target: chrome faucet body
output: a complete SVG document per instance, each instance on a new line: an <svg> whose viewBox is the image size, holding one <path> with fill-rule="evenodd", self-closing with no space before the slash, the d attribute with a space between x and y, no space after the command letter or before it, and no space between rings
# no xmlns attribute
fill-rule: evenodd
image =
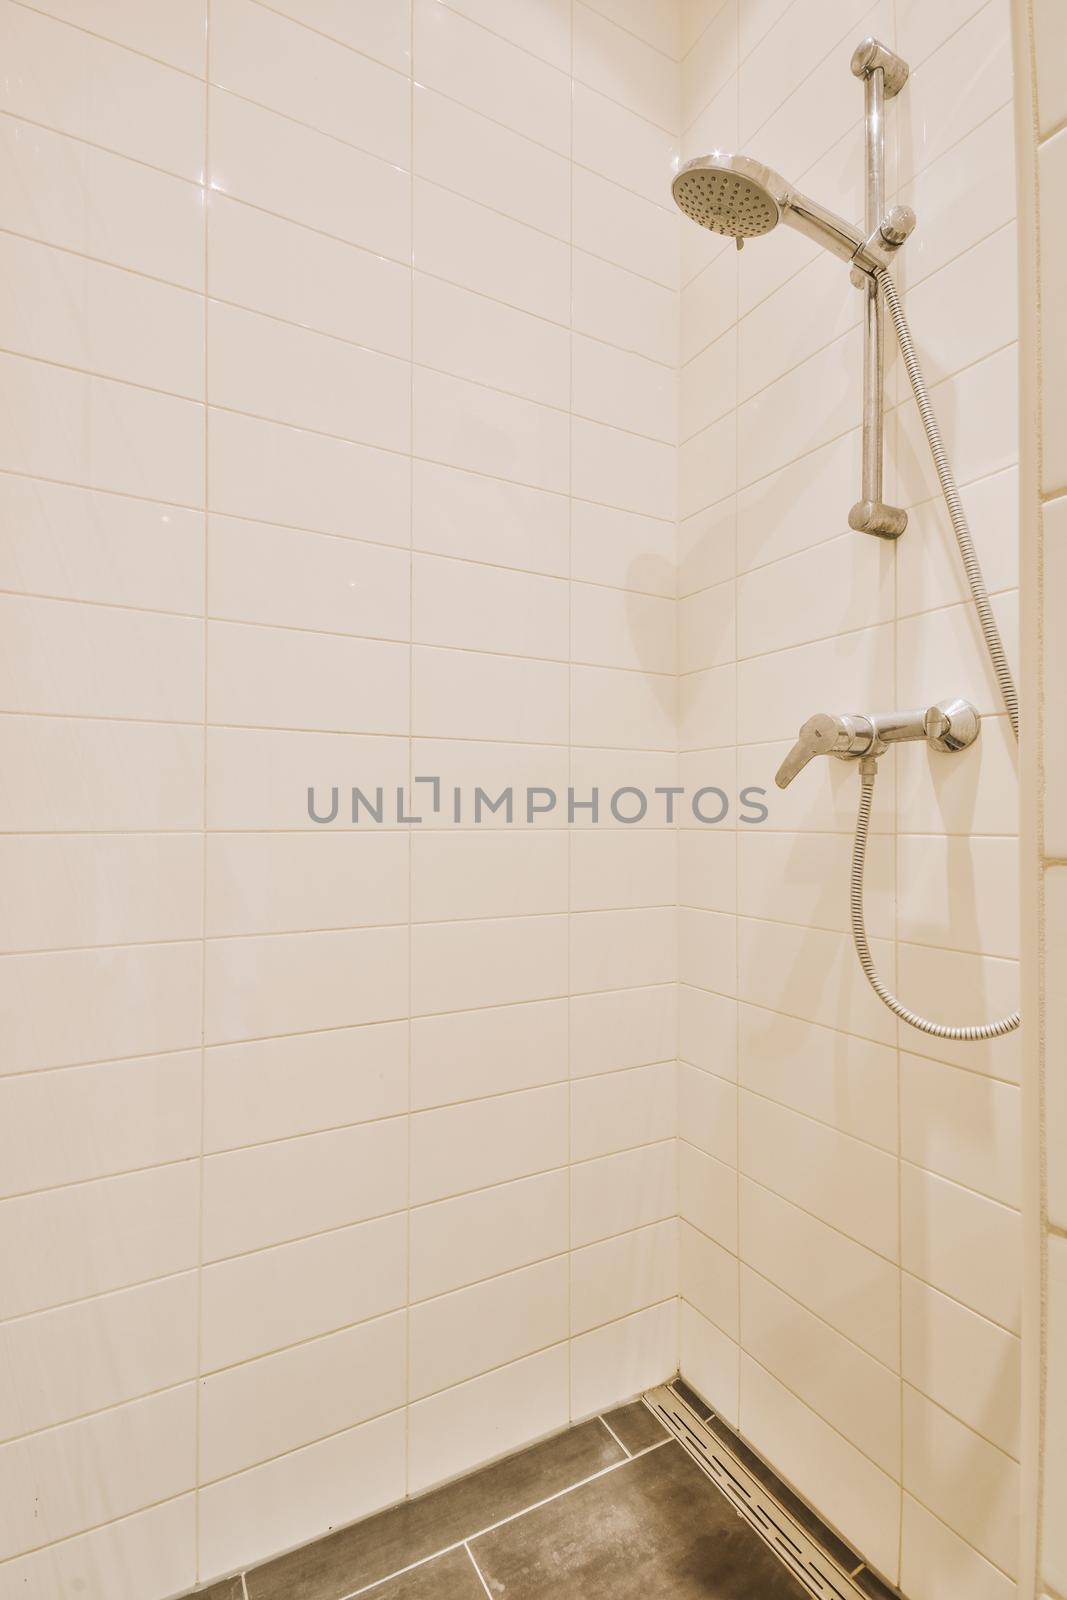
<svg viewBox="0 0 1067 1600"><path fill-rule="evenodd" d="M834 755L842 759L877 758L893 743L923 739L934 748L948 752L966 748L978 737L981 716L969 702L956 698L940 701L926 708L873 714L839 714L819 713L808 719L800 729L797 740L776 773L775 782L783 790L816 755Z"/></svg>

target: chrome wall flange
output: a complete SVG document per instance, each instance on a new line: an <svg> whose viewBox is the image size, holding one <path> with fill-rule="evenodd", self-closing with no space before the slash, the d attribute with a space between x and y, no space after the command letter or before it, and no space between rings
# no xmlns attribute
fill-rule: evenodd
<svg viewBox="0 0 1067 1600"><path fill-rule="evenodd" d="M929 744L940 751L953 752L969 747L979 736L981 715L971 703L961 698L952 698L940 701L928 708L924 718L925 735Z"/></svg>

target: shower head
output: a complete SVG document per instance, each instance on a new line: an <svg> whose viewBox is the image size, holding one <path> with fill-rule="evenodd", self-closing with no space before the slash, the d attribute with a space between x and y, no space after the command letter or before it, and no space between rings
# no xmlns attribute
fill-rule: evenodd
<svg viewBox="0 0 1067 1600"><path fill-rule="evenodd" d="M673 180L672 189L676 204L691 219L711 231L740 239L763 235L777 225L789 195L788 185L779 175L751 158L714 151L683 166Z"/></svg>
<svg viewBox="0 0 1067 1600"><path fill-rule="evenodd" d="M688 162L678 170L671 186L675 202L686 215L708 230L737 239L739 249L745 239L765 234L782 221L824 246L843 260L852 261L865 242L863 232L796 191L778 173L751 158L716 150Z"/></svg>

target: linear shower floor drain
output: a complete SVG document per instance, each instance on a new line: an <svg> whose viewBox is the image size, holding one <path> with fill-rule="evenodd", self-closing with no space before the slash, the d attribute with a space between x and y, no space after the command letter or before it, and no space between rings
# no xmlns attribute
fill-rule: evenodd
<svg viewBox="0 0 1067 1600"><path fill-rule="evenodd" d="M732 1430L698 1401L680 1381L658 1387L642 1396L645 1403L810 1594L820 1600L900 1600L899 1591L889 1588L866 1564L799 1502L747 1449ZM804 1519L800 1519L784 1501L792 1502Z"/></svg>

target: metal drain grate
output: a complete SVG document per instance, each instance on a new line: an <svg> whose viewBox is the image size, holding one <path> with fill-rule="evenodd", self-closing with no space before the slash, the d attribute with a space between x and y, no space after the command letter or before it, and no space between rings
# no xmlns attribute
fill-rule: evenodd
<svg viewBox="0 0 1067 1600"><path fill-rule="evenodd" d="M818 1600L872 1600L872 1596L892 1600L894 1592L881 1583L856 1555L854 1567L846 1568L803 1527L712 1428L669 1384L644 1394L644 1401L739 1512L760 1535L806 1590ZM828 1540L837 1546L840 1542L827 1530ZM852 1553L839 1546L846 1559Z"/></svg>

